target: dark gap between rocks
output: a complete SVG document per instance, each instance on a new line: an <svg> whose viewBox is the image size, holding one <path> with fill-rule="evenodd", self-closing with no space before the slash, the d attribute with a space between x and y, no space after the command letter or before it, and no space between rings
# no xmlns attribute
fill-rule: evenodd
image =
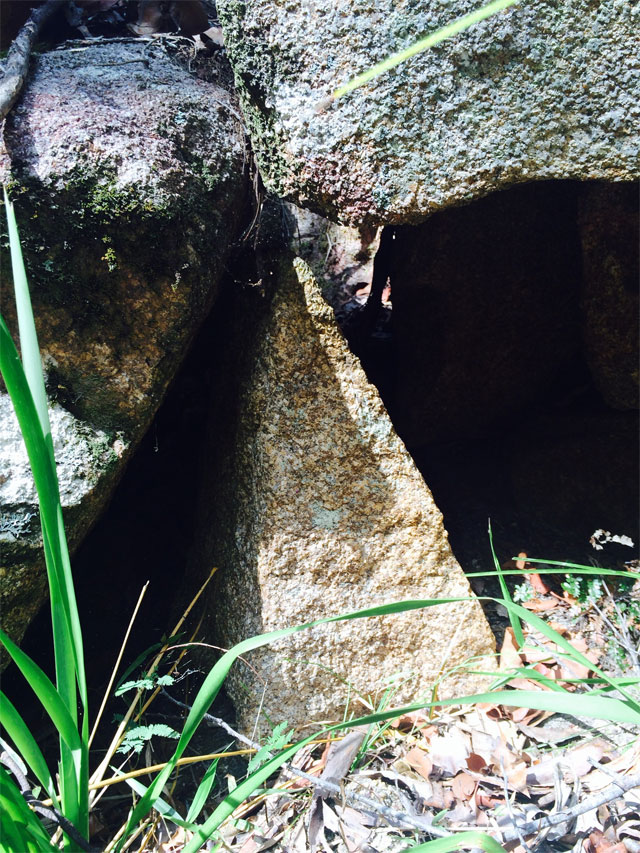
<svg viewBox="0 0 640 853"><path fill-rule="evenodd" d="M172 384L147 433L136 450L105 512L71 559L83 634L92 725L140 592L147 580L150 584L131 633L117 679L141 653L162 641L178 619L177 602L184 603L182 586L194 530L202 443L205 436L211 379L217 365L211 355L230 282L222 282L217 303L200 330L181 369ZM3 674L3 688L18 707L30 710L37 740L45 753L55 755L57 735L13 664ZM50 611L48 601L27 630L21 647L54 679ZM108 745L118 723L112 723L113 714L124 714L133 696L132 692L110 701L92 752L95 760ZM164 722L181 731L181 709L158 696L144 722ZM178 670L187 678L171 689L174 697L184 702L190 689L201 682L200 672L189 674L189 663ZM230 738L221 731L204 727L207 753L230 746ZM154 737L154 761L167 760L176 742ZM211 711L233 724L233 709L226 696L221 694ZM126 680L143 676L141 664ZM168 670L169 665L161 665L160 675ZM145 665L153 658L150 651Z"/></svg>
<svg viewBox="0 0 640 853"><path fill-rule="evenodd" d="M523 550L532 557L592 563L615 568L636 556L636 550L615 545L603 555L590 547L589 536L598 528L626 534L638 544L638 413L607 405L585 355L597 312L607 308L606 278L613 266L627 263L625 289L637 288L637 245L624 247L623 235L633 242L637 200L631 187L613 187L608 200L606 185L585 185L561 181L520 186L459 208L440 212L421 225L386 228L374 266L390 279L390 299L378 309L377 317L355 300L336 311L340 325L373 384L378 388L393 421L441 509L455 554L466 573L492 569L488 532L490 517L499 561L504 562ZM613 334L611 344L602 336L598 355L601 390L612 356L622 373L630 363L606 348L617 343ZM604 214L609 218L599 245L586 263L581 247L580 220L588 252L591 228ZM497 592L496 584L474 581L476 592ZM593 292L602 283L599 305ZM635 340L621 342L633 351Z"/></svg>

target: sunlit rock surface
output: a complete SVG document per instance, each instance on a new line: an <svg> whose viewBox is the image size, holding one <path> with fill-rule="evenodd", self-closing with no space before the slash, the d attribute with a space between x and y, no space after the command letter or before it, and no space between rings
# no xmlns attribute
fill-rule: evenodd
<svg viewBox="0 0 640 853"><path fill-rule="evenodd" d="M395 431L377 393L348 347L307 265L285 258L274 269L275 292L269 305L256 308L258 319L249 333L246 313L239 331L247 357L236 397L214 395L211 426L224 421L227 433L215 431L216 444L210 443L210 458L204 469L203 514L191 571L206 575L212 565L219 566L219 582L209 599L209 618L216 621L220 643L227 647L248 636L337 614L405 599L470 596L470 587L451 551L439 509ZM458 666L473 657L493 654L494 639L476 600L406 614L319 627L250 654L234 666L228 686L243 728L250 729L261 708L274 723L284 719L294 726L342 717L348 701L354 714L366 710L358 697L377 695L401 673L394 702L426 696L438 679L440 696L476 689L480 681ZM235 429L227 420L235 415Z"/></svg>

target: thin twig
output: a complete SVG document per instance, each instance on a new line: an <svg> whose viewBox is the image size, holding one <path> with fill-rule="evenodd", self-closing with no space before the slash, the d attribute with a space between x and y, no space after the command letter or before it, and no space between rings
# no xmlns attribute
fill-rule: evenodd
<svg viewBox="0 0 640 853"><path fill-rule="evenodd" d="M502 756L500 758L500 765L504 788L504 792L505 804L508 815L517 831L518 832L517 839L526 853L531 853L531 851L524 839L522 832L518 828L516 819L513 811L510 797L508 777L504 766L504 762Z"/></svg>
<svg viewBox="0 0 640 853"><path fill-rule="evenodd" d="M62 5L65 0L49 0L42 6L33 10L11 45L3 68L4 74L0 83L0 120L4 118L11 109L20 94L28 73L30 56L37 38L44 24Z"/></svg>
<svg viewBox="0 0 640 853"><path fill-rule="evenodd" d="M521 832L525 836L536 833L545 828L554 826L569 821L602 805L611 802L627 791L640 786L640 773L635 775L622 778L607 788L585 799L571 808L537 820L521 824L516 828L504 831L502 841L517 841Z"/></svg>
<svg viewBox="0 0 640 853"><path fill-rule="evenodd" d="M101 780L123 738L126 727L136 708L143 692L142 687L137 692L117 730L107 751L102 761L90 779L90 784ZM207 579L200 588L175 626L171 635L172 638L178 633L191 610L194 606L217 570L214 566ZM157 668L169 646L169 641L167 641L156 656L153 662L147 671L145 677L150 678Z"/></svg>
<svg viewBox="0 0 640 853"><path fill-rule="evenodd" d="M112 671L111 676L103 697L102 702L95 720L93 728L88 743L90 748L111 692L112 687L119 667L135 620L145 594L148 588L150 582L147 580L141 591L128 625L118 656Z"/></svg>
<svg viewBox="0 0 640 853"><path fill-rule="evenodd" d="M396 827L415 829L439 837L449 837L451 833L431 825L424 819L396 811L363 795L343 791L340 785L329 782L307 773L287 763L283 763L279 769L289 778L295 777L303 779L326 796L345 796L347 802L352 805L357 804L363 807L366 813L382 816L387 822ZM202 717L207 723L222 728L235 739L256 750L261 750L261 745L236 731L222 719L206 713ZM161 693L173 703L187 710L191 710L187 704L181 702L173 697L163 688Z"/></svg>

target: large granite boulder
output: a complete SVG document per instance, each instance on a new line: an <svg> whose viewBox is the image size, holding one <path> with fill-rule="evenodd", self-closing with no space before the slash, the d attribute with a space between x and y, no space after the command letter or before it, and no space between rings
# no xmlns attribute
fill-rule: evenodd
<svg viewBox="0 0 640 853"><path fill-rule="evenodd" d="M203 467L202 515L191 565L194 581L214 565L219 566L219 583L209 596L209 618L217 627L206 632L225 647L254 634L395 600L471 596L470 587L452 553L438 508L392 425L378 395L348 347L306 263L286 257L262 275L262 293L254 286L242 302L229 307L228 337L219 343L227 355L212 403L210 457ZM427 696L437 681L440 696L476 689L481 682L460 665L476 656L488 656L479 668L490 667L495 642L477 600L391 617L336 624L305 632L249 655L233 669L227 687L236 705L242 728L251 729L261 709L271 722L285 720L297 727L315 721L341 718L348 702L350 713L365 712L360 697L377 695L397 677L393 702Z"/></svg>
<svg viewBox="0 0 640 853"><path fill-rule="evenodd" d="M470 11L469 2L436 3L356 2L333 5L317 0L253 0L219 0L218 7L246 118L265 183L272 191L341 221L416 222L440 208L467 201L520 182L552 178L631 180L637 177L640 160L640 6L615 0L554 0L544 5L521 3L397 67L353 93L326 105L333 90L373 64Z"/></svg>
<svg viewBox="0 0 640 853"><path fill-rule="evenodd" d="M52 411L53 438L58 454L63 504L72 548L80 541L109 497L131 451L148 426L195 333L215 299L229 244L237 234L247 191L244 132L233 94L219 85L195 78L173 61L159 45L106 43L77 49L63 49L37 57L23 96L5 122L0 160L0 177L13 195L26 260ZM37 504L13 413L6 396L0 395L0 499L4 520L0 535L3 562L1 596L3 627L17 640L44 599L45 585ZM14 331L16 326L8 256L2 246L2 312Z"/></svg>

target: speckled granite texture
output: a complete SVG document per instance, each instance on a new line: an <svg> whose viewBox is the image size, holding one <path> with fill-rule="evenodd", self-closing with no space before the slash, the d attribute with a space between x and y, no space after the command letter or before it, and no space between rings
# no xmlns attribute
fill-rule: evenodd
<svg viewBox="0 0 640 853"><path fill-rule="evenodd" d="M555 178L633 180L640 170L640 6L627 0L553 0L517 5L401 65L323 110L318 108L335 88L375 63L479 6L471 0L442 3L387 0L327 4L321 0L219 0L218 7L244 110L263 176L270 190L342 222L418 222L437 209L468 201L518 182Z"/></svg>
<svg viewBox="0 0 640 853"><path fill-rule="evenodd" d="M219 584L209 597L210 618L217 621L219 642L227 647L254 634L398 600L470 596L470 587L451 551L440 510L395 431L377 393L348 347L308 267L300 260L283 259L276 271L277 289L258 331L248 336L246 322L238 331L246 348L254 347L237 404L224 403L236 410L238 426L218 448L218 463L204 469L206 518L201 521L199 573L219 565ZM327 719L341 719L348 702L354 714L366 712L358 696L379 696L392 677L402 672L407 679L393 696L394 702L425 696L441 676L440 695L454 695L480 687L479 679L456 667L474 656L488 655L479 668L491 667L494 639L477 601L473 600L390 617L321 626L247 655L248 664L237 662L226 685L235 703L242 727L252 730L266 685L263 709L274 723L284 720L297 727ZM220 397L215 394L212 407L220 408Z"/></svg>

